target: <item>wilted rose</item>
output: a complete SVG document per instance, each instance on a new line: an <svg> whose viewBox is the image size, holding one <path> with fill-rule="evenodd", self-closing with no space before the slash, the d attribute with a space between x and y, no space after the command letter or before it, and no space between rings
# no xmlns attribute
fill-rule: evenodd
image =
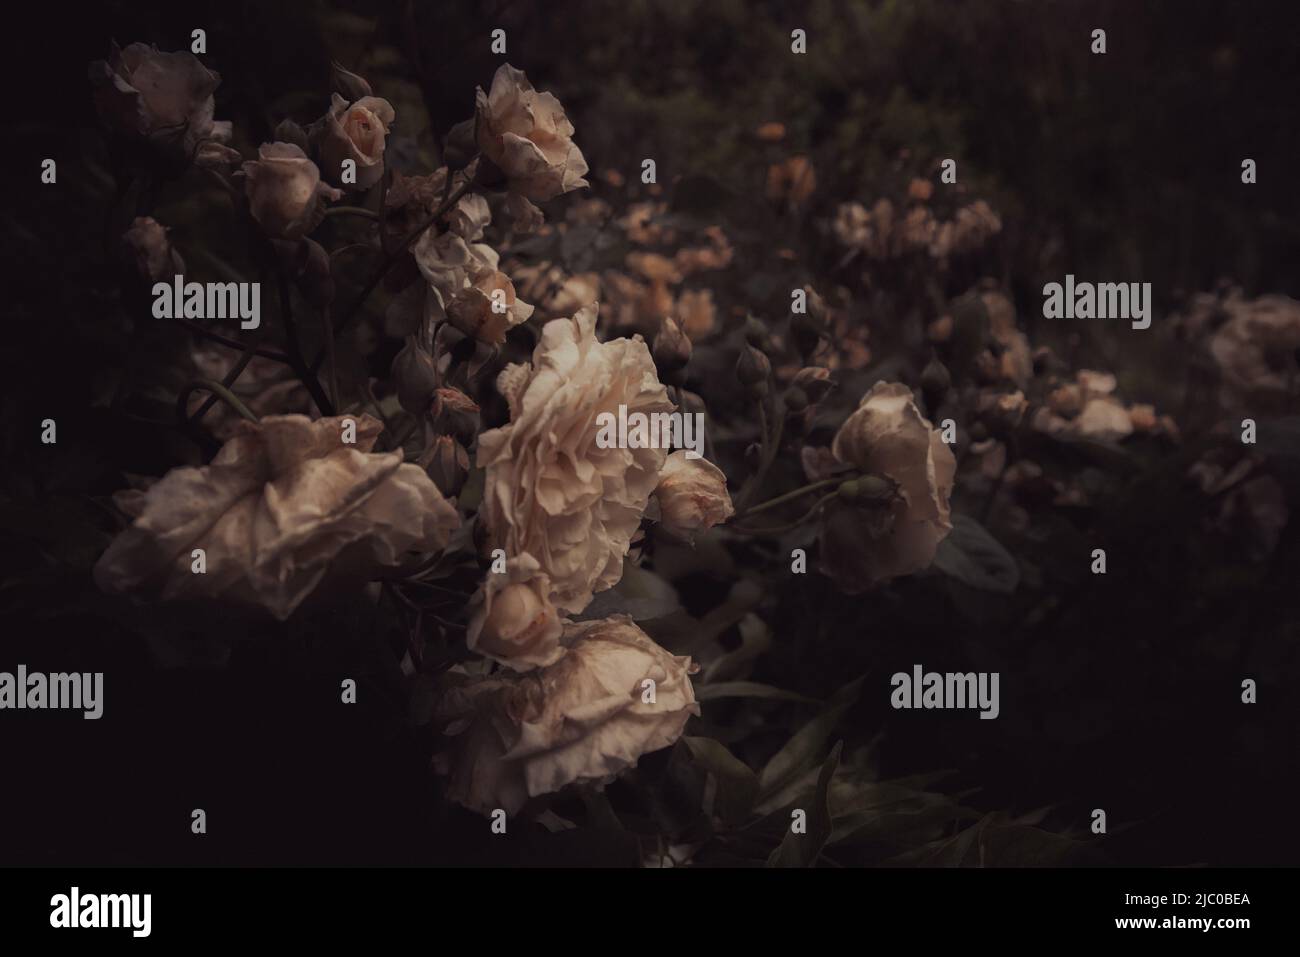
<svg viewBox="0 0 1300 957"><path fill-rule="evenodd" d="M122 237L126 253L141 279L148 283L171 279L174 275L185 272L184 261L172 245L167 235L167 228L151 217L136 217Z"/></svg>
<svg viewBox="0 0 1300 957"><path fill-rule="evenodd" d="M464 334L490 345L500 345L504 343L507 330L527 320L535 310L532 305L517 298L514 286L506 274L497 270L483 270L470 278L470 286L455 295L446 306L446 316L452 326Z"/></svg>
<svg viewBox="0 0 1300 957"><path fill-rule="evenodd" d="M259 147L259 160L245 162L242 168L250 213L269 236L282 239L297 239L312 231L324 218L326 200L339 200L343 192L321 182L319 170L299 146L283 143L268 143Z"/></svg>
<svg viewBox="0 0 1300 957"><path fill-rule="evenodd" d="M445 695L439 713L444 720L459 722L458 732L436 766L448 778L447 794L460 804L485 814L500 808L513 815L531 798L555 792L575 782L600 786L637 762L641 755L666 747L678 739L690 717L700 712L689 676L694 670L688 657L674 656L657 645L628 618L616 617L602 620L567 624L562 640L567 649L555 664L514 677L490 678L464 684Z"/></svg>
<svg viewBox="0 0 1300 957"><path fill-rule="evenodd" d="M938 545L951 529L950 500L956 469L956 459L939 434L917 408L910 390L899 383L876 383L834 437L832 448L835 458L864 472L885 476L899 487L888 514L880 515L881 507L833 503L826 513L822 534L824 570L847 592L858 593L871 585L924 569L932 562Z"/></svg>
<svg viewBox="0 0 1300 957"><path fill-rule="evenodd" d="M360 582L403 565L412 555L442 549L460 520L419 466L404 463L402 454L370 452L383 426L367 415L311 420L302 415L269 416L258 423L242 422L209 466L175 468L145 492L121 500L135 522L113 541L94 569L95 580L105 591L137 593L169 599L211 598L262 607L282 621L327 580ZM193 549L204 550L205 571L195 574ZM355 428L355 445L343 442Z"/></svg>
<svg viewBox="0 0 1300 957"><path fill-rule="evenodd" d="M102 120L117 133L146 139L152 145L192 159L203 140L228 138L229 124L215 130L213 93L221 81L219 74L207 68L192 53L185 51L166 53L151 45L136 42L121 50L114 42L108 59L92 62L89 72L97 110Z"/></svg>
<svg viewBox="0 0 1300 957"><path fill-rule="evenodd" d="M601 448L597 443L599 413L618 415L621 404L631 413L672 412L673 406L657 378L650 352L641 338L596 341L597 304L580 309L572 319L556 319L546 324L530 364L509 365L498 377L497 386L509 403L510 423L479 435L478 464L486 469L482 516L494 547L504 548L508 555L532 554L551 579L556 607L575 615L590 603L594 591L612 587L621 577L623 559L657 482L666 453L663 448Z"/></svg>
<svg viewBox="0 0 1300 957"><path fill-rule="evenodd" d="M558 612L550 600L550 583L536 559L526 553L508 560L505 574L489 573L475 598L476 608L467 631L467 645L471 650L484 655L516 671L525 671L554 663L564 653L559 641L563 629Z"/></svg>
<svg viewBox="0 0 1300 957"><path fill-rule="evenodd" d="M387 132L395 118L394 108L385 98L364 96L351 103L336 93L332 97L331 108L313 128L312 132L326 176L330 182L348 189L365 190L375 184L383 175ZM345 183L342 177L343 162L351 159L355 164L356 184Z"/></svg>
<svg viewBox="0 0 1300 957"><path fill-rule="evenodd" d="M668 456L660 473L660 480L654 494L659 510L659 523L664 529L681 538L692 540L695 535L727 520L734 512L724 473L713 464L702 458L688 458L686 451L677 451Z"/></svg>
<svg viewBox="0 0 1300 957"><path fill-rule="evenodd" d="M557 98L549 93L535 91L523 72L504 63L494 75L490 92L478 90L476 100L478 122L477 138L480 149L506 176L511 191L537 203L588 185L584 177L589 167L572 138L574 130Z"/></svg>

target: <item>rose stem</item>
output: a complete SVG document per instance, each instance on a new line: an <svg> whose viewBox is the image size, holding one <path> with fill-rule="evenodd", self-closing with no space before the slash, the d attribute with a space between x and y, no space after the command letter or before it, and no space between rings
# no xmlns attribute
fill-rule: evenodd
<svg viewBox="0 0 1300 957"><path fill-rule="evenodd" d="M291 293L288 272L282 268L280 272L279 288L281 304L281 310L291 362L300 379L306 387L322 416L334 416L334 407L324 392L315 374L307 366L303 357L297 330L292 315Z"/></svg>
<svg viewBox="0 0 1300 957"><path fill-rule="evenodd" d="M254 355L252 342L244 350L238 361L230 370L221 382L227 389L231 389L237 379L247 367ZM189 425L197 425L218 400L218 394L213 391L189 420Z"/></svg>
<svg viewBox="0 0 1300 957"><path fill-rule="evenodd" d="M793 530L814 516L827 502L836 497L839 493L835 491L820 498L805 514L795 521L783 525L765 528L745 528L737 526L729 526L733 531L753 535L777 535Z"/></svg>
<svg viewBox="0 0 1300 957"><path fill-rule="evenodd" d="M237 340L209 330L188 319L182 318L170 320L182 325L194 334L201 337L221 344L238 351L243 351L246 345ZM289 365L293 365L291 358L283 352L261 348L255 348L252 354Z"/></svg>
<svg viewBox="0 0 1300 957"><path fill-rule="evenodd" d="M325 213L325 217L348 215L362 217L377 221L379 218L378 214L373 211L361 207L351 206L335 206L327 209Z"/></svg>
<svg viewBox="0 0 1300 957"><path fill-rule="evenodd" d="M241 400L222 383L209 379L196 379L188 384L180 393L177 400L177 414L183 425L190 425L187 413L188 399L193 392L202 389L208 391L223 401L242 417L251 422L257 423L258 419L244 404Z"/></svg>
<svg viewBox="0 0 1300 957"><path fill-rule="evenodd" d="M844 476L816 481L800 487L738 513L732 521L738 520L743 517L759 513L786 503L811 492L838 485L845 480Z"/></svg>
<svg viewBox="0 0 1300 957"><path fill-rule="evenodd" d="M384 277L399 260L400 256L421 234L438 220L473 187L473 180L467 180L422 224L415 229L403 239L394 253L388 255L375 274L365 287L334 329L334 337L338 336L354 321L368 297L378 286ZM314 373L319 370L326 356L326 348L322 347L320 352L311 364L310 371Z"/></svg>

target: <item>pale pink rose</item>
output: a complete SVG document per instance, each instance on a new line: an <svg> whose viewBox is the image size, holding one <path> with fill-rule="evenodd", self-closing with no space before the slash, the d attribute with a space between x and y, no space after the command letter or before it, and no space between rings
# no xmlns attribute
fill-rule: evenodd
<svg viewBox="0 0 1300 957"><path fill-rule="evenodd" d="M242 167L250 213L268 235L278 239L298 239L315 229L324 218L326 200L339 200L343 193L322 182L318 168L297 145L276 142L260 146L258 160L245 162Z"/></svg>
<svg viewBox="0 0 1300 957"><path fill-rule="evenodd" d="M395 118L394 108L385 98L364 96L351 103L335 92L329 111L312 129L313 141L318 150L325 176L333 184L352 190L365 190L377 183L384 173L384 156L387 134ZM342 178L343 163L352 159L356 167L356 184L345 183Z"/></svg>
<svg viewBox="0 0 1300 957"><path fill-rule="evenodd" d="M622 404L629 414L673 411L664 386L659 382L649 350L639 337L599 342L594 335L598 306L592 303L570 319L556 319L545 325L530 364L509 365L498 377L497 386L509 404L510 424L480 434L477 463L487 470L481 515L493 547L503 547L509 557L527 553L535 557L551 580L555 605L562 611L576 615L591 601L594 591L607 589L619 581L624 557L656 485L667 452L662 448L601 448L596 442L601 412L617 417Z"/></svg>
<svg viewBox="0 0 1300 957"><path fill-rule="evenodd" d="M463 805L486 815L499 808L515 815L529 799L554 792L577 782L601 787L646 754L671 745L680 737L689 718L700 713L689 675L694 671L689 657L674 656L657 645L628 618L616 617L602 620L567 624L563 638L567 650L556 663L521 675L467 682L445 694L439 710L441 719L455 723L449 749L439 756L436 767L448 778L447 796Z"/></svg>
<svg viewBox="0 0 1300 957"><path fill-rule="evenodd" d="M584 177L589 167L572 138L574 130L557 98L549 93L535 91L523 72L503 63L494 76L489 93L479 88L476 99L478 144L482 151L506 176L511 190L537 203L588 185Z"/></svg>
<svg viewBox="0 0 1300 957"><path fill-rule="evenodd" d="M734 512L724 473L713 464L702 458L688 458L685 450L669 454L660 473L660 479L654 495L659 509L659 523L664 529L681 538L693 540L695 535L727 520Z"/></svg>
<svg viewBox="0 0 1300 957"><path fill-rule="evenodd" d="M92 62L89 70L97 110L102 120L118 134L146 139L155 147L192 159L205 140L218 139L229 127L214 130L214 92L220 82L220 74L207 68L189 51L165 53L150 44L134 43L121 50L114 42L108 59Z"/></svg>
<svg viewBox="0 0 1300 957"><path fill-rule="evenodd" d="M550 582L532 555L524 554L508 560L505 574L489 573L475 598L475 608L467 633L467 645L471 650L488 657L517 672L555 663L564 652L559 640L563 629L558 613L550 600Z"/></svg>
<svg viewBox="0 0 1300 957"><path fill-rule="evenodd" d="M168 600L213 598L263 608L283 620L326 582L362 582L445 546L460 519L419 466L404 463L402 454L370 451L383 426L366 415L312 420L298 414L242 423L208 466L174 468L145 492L122 500L135 521L111 543L95 568L95 580L105 591L134 593ZM204 549L205 573L193 572L193 549ZM345 443L347 423L355 423L355 444Z"/></svg>
<svg viewBox="0 0 1300 957"><path fill-rule="evenodd" d="M846 591L854 594L875 584L924 569L933 561L938 545L951 530L950 499L956 473L956 458L929 421L920 412L909 389L902 384L881 382L874 385L836 434L831 448L836 459L864 472L885 476L898 485L898 495L890 506L852 506L835 501L827 510L822 529L822 568ZM881 508L890 508L890 515L880 515Z"/></svg>

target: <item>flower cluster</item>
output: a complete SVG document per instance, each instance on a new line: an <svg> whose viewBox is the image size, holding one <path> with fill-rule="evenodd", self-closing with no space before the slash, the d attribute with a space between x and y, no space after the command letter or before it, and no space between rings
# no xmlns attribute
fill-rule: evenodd
<svg viewBox="0 0 1300 957"><path fill-rule="evenodd" d="M666 652L625 615L575 621L599 593L618 584L645 523L661 522L665 533L689 541L733 514L726 477L717 467L662 448L605 448L596 442L602 413L669 414L677 409L641 336L598 339L595 299L538 327L531 359L501 368L495 382L508 419L482 430L483 374L535 309L519 295L492 242L493 206L504 211L511 236L545 229L542 203L586 186L587 167L561 103L507 64L477 96L473 119L449 133L446 156L471 153L427 174L404 175L387 167L388 139L401 123L393 105L360 76L335 65L332 97L324 115L304 128L288 117L252 160L222 152L230 196L264 246L258 247L263 269L279 274L279 303L286 324L283 352L248 345L241 354L201 327L183 366L192 378L177 407L191 432L202 422L222 446L208 464L182 466L115 499L129 523L101 557L94 574L101 588L149 599L231 603L283 620L381 579L405 609L439 563L466 568L479 550L492 557L476 588L448 610L464 622L461 663L441 674L440 716L450 737L439 758L453 798L474 809L517 811L528 800L575 783L601 784L648 752L672 744L698 709L690 679L691 659ZM190 54L164 54L136 44L92 70L101 114L111 129L173 169L179 155L204 163L231 134L211 121L217 77ZM338 334L329 312L341 281L328 246L350 239L380 256L379 281L390 291L383 331L402 342L384 380L340 380L345 364L332 340L311 361L293 314L304 306L321 313L327 340ZM123 237L123 259L145 280L177 275L186 268L163 223L139 216ZM323 227L335 213L370 220L359 234ZM476 503L464 493L475 475ZM328 389L317 372L327 359Z"/></svg>

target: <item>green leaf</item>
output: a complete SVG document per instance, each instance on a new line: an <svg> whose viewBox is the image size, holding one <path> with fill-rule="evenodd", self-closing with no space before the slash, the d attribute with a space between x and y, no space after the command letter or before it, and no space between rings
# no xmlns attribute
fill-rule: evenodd
<svg viewBox="0 0 1300 957"><path fill-rule="evenodd" d="M1019 569L1015 560L979 522L963 514L953 514L953 531L939 544L933 564L935 568L967 585L978 589L1003 593L1013 593L1019 582Z"/></svg>
<svg viewBox="0 0 1300 957"><path fill-rule="evenodd" d="M754 698L794 702L804 704L820 704L817 700L794 692L759 683L746 681L736 681L711 684L701 684L695 688L697 700L702 701L732 697Z"/></svg>
<svg viewBox="0 0 1300 957"><path fill-rule="evenodd" d="M839 763L843 745L841 741L836 744L823 764L819 776L812 806L808 809L806 833L800 834L788 829L781 843L767 860L767 867L811 867L816 861L832 832L832 819L829 801L829 787Z"/></svg>
<svg viewBox="0 0 1300 957"><path fill-rule="evenodd" d="M741 822L748 816L757 793L758 781L754 771L734 756L723 744L712 738L684 736L683 740L695 765L708 774L713 783L710 790L706 788L704 813L711 816L715 815L730 823Z"/></svg>
<svg viewBox="0 0 1300 957"><path fill-rule="evenodd" d="M578 620L595 620L618 614L626 614L636 621L660 618L678 611L681 607L675 588L655 572L625 561L623 575L618 584L609 590L597 593Z"/></svg>
<svg viewBox="0 0 1300 957"><path fill-rule="evenodd" d="M776 794L816 763L818 755L823 753L827 740L843 716L856 701L865 679L865 675L843 687L833 695L822 712L797 732L769 761L759 776L760 802Z"/></svg>

